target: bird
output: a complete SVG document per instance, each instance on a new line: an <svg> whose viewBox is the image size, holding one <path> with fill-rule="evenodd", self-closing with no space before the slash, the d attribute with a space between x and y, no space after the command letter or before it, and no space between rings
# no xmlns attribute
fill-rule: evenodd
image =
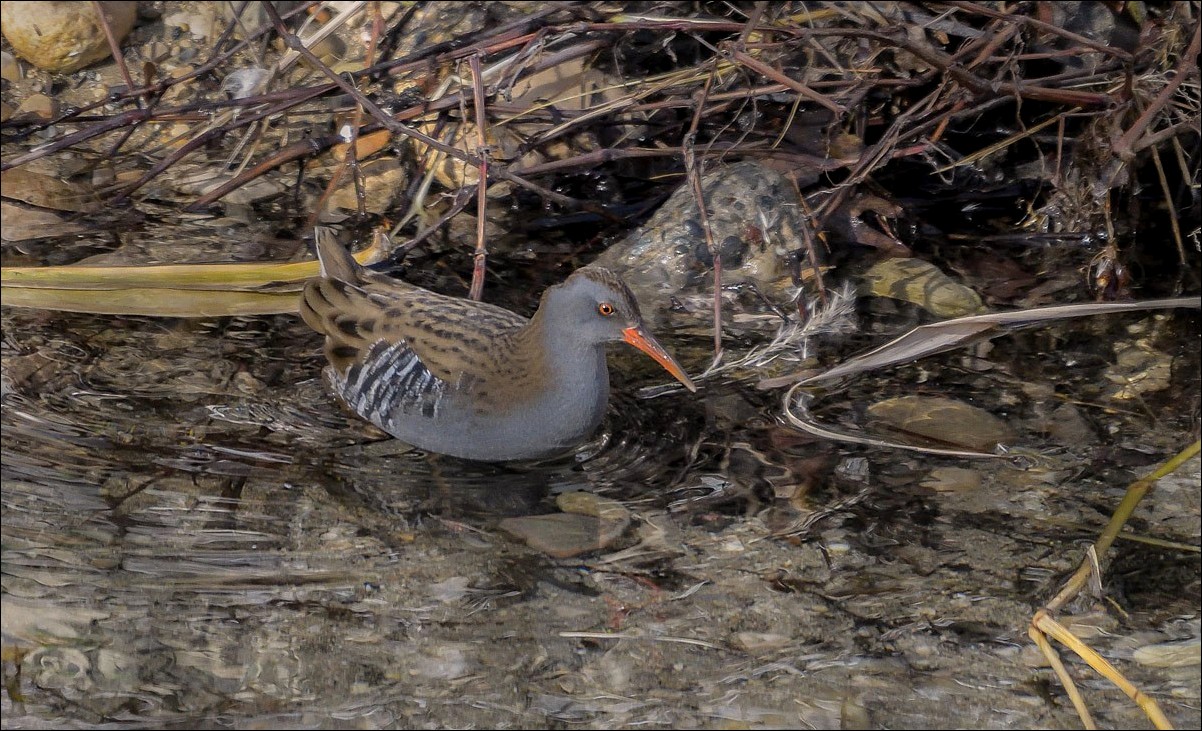
<svg viewBox="0 0 1202 731"><path fill-rule="evenodd" d="M321 273L305 282L300 301L300 315L310 328L325 336L326 380L334 394L355 413L403 442L423 450L469 460L492 462L539 459L559 454L588 439L602 421L610 397L605 345L620 340L642 350L691 391L697 389L680 364L657 342L644 323L635 296L616 273L602 267L584 266L544 292L531 319L494 305L432 292L362 267L327 229L319 229L315 240Z"/></svg>

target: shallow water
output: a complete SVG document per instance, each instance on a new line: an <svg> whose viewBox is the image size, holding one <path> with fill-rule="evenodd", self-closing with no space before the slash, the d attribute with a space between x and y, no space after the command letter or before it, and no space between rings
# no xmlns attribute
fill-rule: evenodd
<svg viewBox="0 0 1202 731"><path fill-rule="evenodd" d="M108 317L3 309L3 582L5 727L80 727L688 726L833 727L1073 726L1076 714L1026 638L1026 623L1078 561L1131 480L1188 443L1197 418L1197 314L1127 316L1057 332L1058 350L1038 333L1003 339L987 358L945 355L819 402L816 413L829 424L862 424L864 405L887 393L927 392L958 396L1003 414L1041 458L1021 467L828 444L778 424L779 397L732 383L645 401L633 396L650 371L619 377L603 433L571 455L541 464L490 467L405 451L341 410L322 388L319 339L291 316L186 321ZM1198 705L1199 566L1196 554L1120 541L1105 587L1121 612L1087 600L1074 607L1078 630L1186 727ZM602 551L569 560L549 559L496 528L504 516L555 512L555 494L581 489L620 500L635 516L626 538ZM1159 327L1158 346L1175 343L1173 389L1118 408L1102 398L1111 345L1134 327ZM1196 544L1199 523L1197 459L1157 489L1134 521L1138 532ZM1106 725L1148 725L1134 705L1080 664L1072 664L1094 711ZM1076 403L1092 441L1065 445L1033 429L1039 414ZM1194 660L1179 667L1149 667L1130 660L1137 647L1182 641ZM964 487L931 479L936 469L971 472Z"/></svg>
<svg viewBox="0 0 1202 731"><path fill-rule="evenodd" d="M291 315L181 320L68 314L0 309L3 727L8 728L679 727L834 728L1079 727L1065 692L1027 638L1027 623L1077 565L1132 481L1199 437L1199 314L1195 311L1088 318L1044 327L867 376L816 397L812 414L834 430L880 432L869 407L895 396L950 397L990 412L1013 431L1020 459L979 461L818 440L783 425L780 392L754 389L758 375L643 401L639 389L667 378L644 360L614 351L614 399L601 434L572 454L539 464L487 466L405 451L338 407L321 385L320 340ZM782 5L820 32L786 47L768 36L752 44L778 69L799 71L850 110L835 120L763 88L760 73L693 74L695 83L635 89L639 103L749 90L697 126L698 161L724 184L710 217L728 274L770 285L789 280L787 257L816 245L834 288L903 245L1000 307L1083 301L1099 264L1114 258L1131 271L1131 291L1144 298L1198 291L1194 136L1196 90L1187 82L1150 126L1162 158L1116 169L1110 152L1147 118L1086 108L1042 102L1000 106L887 45L835 36ZM248 137L237 127L165 165L205 125L210 102L227 109L222 79L277 62L286 45L263 41L145 104L163 116L88 139L20 167L47 177L36 201L7 178L4 266L294 260L308 253L296 239L339 167L317 149L221 199L216 217L183 213L233 166L279 160L276 151L344 129L349 105L342 93L285 109L273 92L325 83L306 63L273 78L272 112ZM1202 701L1199 459L1159 484L1112 552L1098 590L1067 606L1060 618L1159 703L1177 726L1193 727ZM695 375L710 362L706 268L714 261L688 194L672 196L691 110L685 106L627 113L607 100L579 146L558 135L559 112L530 127L500 123L553 160L632 145L666 155L534 175L539 184L632 218L651 216L643 259L629 270L663 301L644 312L700 315L690 326L656 332ZM537 291L628 233L518 189L488 192L489 300L528 314ZM127 78L110 62L65 78L28 69L5 77L5 154L14 156L103 124ZM952 55L967 49L962 32L1012 40L973 61L982 78L1001 78L1081 60L1047 36L970 13L935 19L878 8L863 17L846 5L834 26L906 23ZM224 27L224 4L144 4L128 53L148 80L191 70L227 46L201 29ZM512 537L504 518L560 512L557 496L576 490L620 503L631 519L625 533L595 552L558 560ZM475 39L531 12L527 4L437 3L400 6L386 46L394 60ZM1137 53L1109 76L1077 77L1069 65L1058 81L1136 101L1157 99L1194 18L1154 7ZM634 82L703 66L721 35L666 28L617 36L586 65ZM430 152L396 138L363 167L375 210L397 220L414 199L428 216L403 231L429 225L465 180L444 180L423 199L414 163ZM411 253L406 279L462 295L477 227L464 212ZM859 303L860 335L815 340L807 366L832 364L924 321L912 308L876 298ZM1149 727L1143 712L1081 662L1067 661L1102 727ZM773 291L732 294L725 343L733 357L770 335L776 317L755 303ZM431 66L362 87L389 109L433 99L449 88ZM622 7L593 4L513 58L522 66L584 40L577 19L612 20ZM47 126L18 119L33 93L86 116ZM43 209L10 241L9 194ZM153 166L166 167L120 207L112 197ZM467 141L452 109L435 126ZM744 163L780 151L771 175ZM361 26L343 27L348 49L363 47ZM265 23L250 3L238 33ZM1179 212L1182 243L1174 243L1167 217ZM818 211L824 236L805 232Z"/></svg>

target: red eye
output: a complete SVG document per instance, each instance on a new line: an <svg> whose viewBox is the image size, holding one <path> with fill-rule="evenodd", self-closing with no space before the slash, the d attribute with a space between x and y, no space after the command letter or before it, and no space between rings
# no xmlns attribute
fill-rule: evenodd
<svg viewBox="0 0 1202 731"><path fill-rule="evenodd" d="M598 305L598 312L603 316L607 317L611 316L615 313L615 309L609 302L603 302Z"/></svg>

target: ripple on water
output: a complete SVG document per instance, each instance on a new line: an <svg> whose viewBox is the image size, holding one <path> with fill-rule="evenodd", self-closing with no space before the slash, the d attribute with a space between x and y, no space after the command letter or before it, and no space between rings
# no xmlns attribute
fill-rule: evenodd
<svg viewBox="0 0 1202 731"><path fill-rule="evenodd" d="M946 698L944 650L963 634L957 652L978 654L973 683L1013 683L1034 671L997 662L999 643L1020 631L1033 603L1074 562L1049 511L1096 523L1100 502L1064 496L1075 481L1038 482L986 471L974 495L923 486L929 464L802 440L770 419L762 396L710 387L698 398L631 399L620 382L602 430L588 443L554 460L504 465L470 463L409 450L341 410L320 384L320 342L292 318L251 318L196 324L69 316L39 317L3 310L3 603L6 645L30 653L24 665L38 693L30 716L129 726L256 721L326 725L336 717L418 726L403 698L438 699L454 709L498 697L527 710L499 684L474 692L478 678L513 678L516 652L536 665L522 691L599 676L624 685L623 694L708 677L718 691L757 686L775 708L770 689L803 680L826 701L842 699L852 667L867 684L904 696L914 684L911 662L926 663L917 693ZM625 550L581 563L552 563L493 529L503 516L554 512L556 494L582 489L619 499L637 515ZM601 631L624 622L632 629L623 641L565 640L563 630ZM853 478L831 474L836 455L865 455L870 465ZM989 696L1014 714L1033 705L1028 693ZM719 650L658 642L660 635L703 640Z"/></svg>

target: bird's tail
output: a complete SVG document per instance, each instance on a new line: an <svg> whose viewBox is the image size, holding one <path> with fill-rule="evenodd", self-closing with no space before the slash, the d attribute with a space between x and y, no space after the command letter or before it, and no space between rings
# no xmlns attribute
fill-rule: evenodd
<svg viewBox="0 0 1202 731"><path fill-rule="evenodd" d="M318 226L315 231L316 250L320 264L322 277L347 282L354 282L358 280L361 267L355 260L350 253L338 240L332 229Z"/></svg>

